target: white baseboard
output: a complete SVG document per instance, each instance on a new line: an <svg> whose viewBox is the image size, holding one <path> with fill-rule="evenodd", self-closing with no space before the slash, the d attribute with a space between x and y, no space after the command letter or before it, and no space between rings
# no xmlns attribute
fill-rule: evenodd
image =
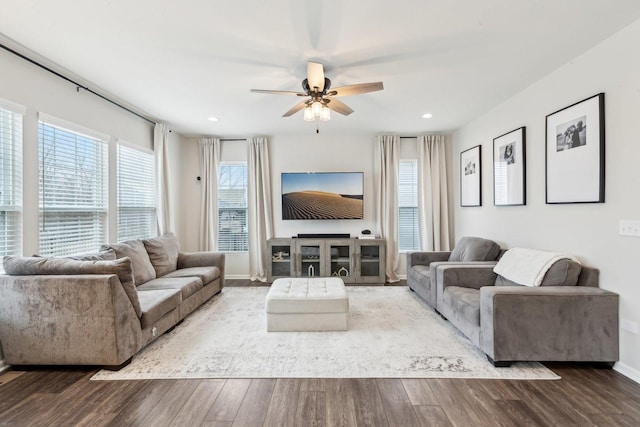
<svg viewBox="0 0 640 427"><path fill-rule="evenodd" d="M640 370L635 369L624 363L620 362L616 362L613 369L632 380L640 385Z"/></svg>
<svg viewBox="0 0 640 427"><path fill-rule="evenodd" d="M225 275L225 279L236 279L249 280L251 276L247 275Z"/></svg>

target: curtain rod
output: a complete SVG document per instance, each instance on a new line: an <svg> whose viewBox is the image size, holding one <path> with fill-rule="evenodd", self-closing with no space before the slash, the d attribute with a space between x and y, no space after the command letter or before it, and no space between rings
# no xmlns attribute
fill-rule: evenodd
<svg viewBox="0 0 640 427"><path fill-rule="evenodd" d="M13 54L49 72L62 79L75 85L78 92L82 89L114 105L150 123L155 125L156 122L124 106L102 95L58 72L44 65L9 47L2 43L0 43L0 47Z"/></svg>
<svg viewBox="0 0 640 427"><path fill-rule="evenodd" d="M245 141L248 139L244 138L232 138L228 139L220 139L221 142L226 142L241 141Z"/></svg>

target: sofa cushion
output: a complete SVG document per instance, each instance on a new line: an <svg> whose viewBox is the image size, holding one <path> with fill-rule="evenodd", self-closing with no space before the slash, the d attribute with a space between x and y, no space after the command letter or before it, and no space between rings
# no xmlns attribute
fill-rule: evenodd
<svg viewBox="0 0 640 427"><path fill-rule="evenodd" d="M410 268L409 273L410 278L423 284L428 288L430 288L430 267L425 265L416 265Z"/></svg>
<svg viewBox="0 0 640 427"><path fill-rule="evenodd" d="M443 296L444 303L450 307L453 312L457 313L458 317L464 319L469 323L480 326L480 293L479 289L454 286L448 286L445 290Z"/></svg>
<svg viewBox="0 0 640 427"><path fill-rule="evenodd" d="M179 249L179 245L175 236L172 232L164 235L142 240L149 257L150 261L154 268L156 273L156 277L161 277L168 273L175 271L177 267Z"/></svg>
<svg viewBox="0 0 640 427"><path fill-rule="evenodd" d="M476 237L463 237L455 246L449 257L449 261L456 262L483 261L492 261L496 259L500 251L500 246L492 240Z"/></svg>
<svg viewBox="0 0 640 427"><path fill-rule="evenodd" d="M127 257L111 261L84 261L65 258L41 257L24 257L4 256L3 265L6 273L10 275L70 275L93 274L116 274L120 281L138 317L142 316L142 312L134 279L131 260Z"/></svg>
<svg viewBox="0 0 640 427"><path fill-rule="evenodd" d="M74 260L85 261L111 260L116 260L117 258L114 250L110 249L109 250L98 252L72 256L65 257Z"/></svg>
<svg viewBox="0 0 640 427"><path fill-rule="evenodd" d="M146 290L138 292L142 311L141 324L143 329L153 325L165 315L178 307L182 300L180 289L156 289L154 290Z"/></svg>
<svg viewBox="0 0 640 427"><path fill-rule="evenodd" d="M147 290L170 289L177 289L181 290L182 298L184 300L199 290L203 288L202 281L197 277L163 277L154 279L138 287L139 291Z"/></svg>
<svg viewBox="0 0 640 427"><path fill-rule="evenodd" d="M120 243L103 245L100 250L105 250L114 249L117 258L129 257L131 260L136 287L152 279L156 278L155 270L150 260L144 245L140 240L132 240Z"/></svg>
<svg viewBox="0 0 640 427"><path fill-rule="evenodd" d="M220 269L217 267L213 267L210 266L206 267L192 267L179 269L162 277L194 277L199 277L203 284L206 285L216 279L220 277Z"/></svg>

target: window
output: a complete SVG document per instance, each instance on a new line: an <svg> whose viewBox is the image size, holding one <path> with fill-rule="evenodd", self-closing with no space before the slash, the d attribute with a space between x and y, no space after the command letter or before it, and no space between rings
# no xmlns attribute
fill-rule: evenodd
<svg viewBox="0 0 640 427"><path fill-rule="evenodd" d="M417 160L400 160L399 165L398 200L399 213L398 218L399 251L420 250L419 236L418 213L417 181Z"/></svg>
<svg viewBox="0 0 640 427"><path fill-rule="evenodd" d="M22 114L5 108L3 102L0 106L0 259L6 255L20 255L22 251ZM0 262L0 264L0 272L4 271Z"/></svg>
<svg viewBox="0 0 640 427"><path fill-rule="evenodd" d="M117 240L122 241L152 237L157 234L157 228L155 194L155 170L153 154L118 144L117 149Z"/></svg>
<svg viewBox="0 0 640 427"><path fill-rule="evenodd" d="M248 252L247 202L247 168L246 164L219 164L218 170L218 250L226 252Z"/></svg>
<svg viewBox="0 0 640 427"><path fill-rule="evenodd" d="M77 126L52 118L43 119L43 114L39 125L39 189L40 197L39 222L40 234L39 251L42 255L59 256L95 251L105 242L107 222L107 137L96 136L93 132L80 130Z"/></svg>

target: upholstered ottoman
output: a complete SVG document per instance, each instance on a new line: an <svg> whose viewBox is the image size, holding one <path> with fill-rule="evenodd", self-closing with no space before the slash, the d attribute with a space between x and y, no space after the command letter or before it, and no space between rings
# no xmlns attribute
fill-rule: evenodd
<svg viewBox="0 0 640 427"><path fill-rule="evenodd" d="M274 281L266 297L265 307L267 322L267 331L343 331L348 330L348 316L349 306L347 293L342 279L335 277L328 278L281 278Z"/></svg>

